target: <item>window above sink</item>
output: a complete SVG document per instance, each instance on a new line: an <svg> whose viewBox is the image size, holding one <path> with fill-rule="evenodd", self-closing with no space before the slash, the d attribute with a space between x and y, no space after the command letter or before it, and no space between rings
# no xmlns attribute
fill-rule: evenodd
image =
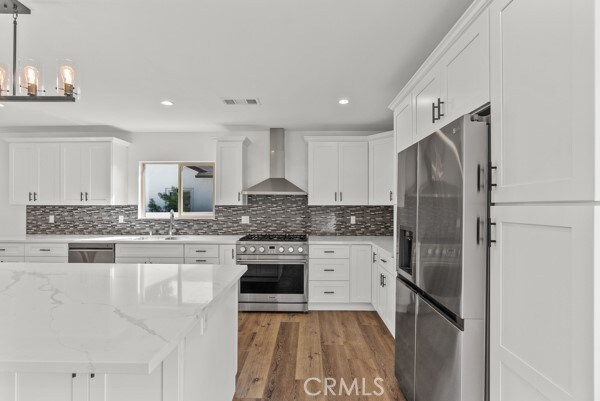
<svg viewBox="0 0 600 401"><path fill-rule="evenodd" d="M138 218L147 219L168 219L172 209L177 219L214 219L215 179L215 162L140 162Z"/></svg>

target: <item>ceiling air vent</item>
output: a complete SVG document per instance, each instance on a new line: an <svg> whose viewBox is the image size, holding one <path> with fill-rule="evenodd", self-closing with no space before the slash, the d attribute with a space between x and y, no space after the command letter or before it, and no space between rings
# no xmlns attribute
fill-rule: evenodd
<svg viewBox="0 0 600 401"><path fill-rule="evenodd" d="M260 105L260 102L258 98L236 99L238 98L223 98L223 103L227 105Z"/></svg>

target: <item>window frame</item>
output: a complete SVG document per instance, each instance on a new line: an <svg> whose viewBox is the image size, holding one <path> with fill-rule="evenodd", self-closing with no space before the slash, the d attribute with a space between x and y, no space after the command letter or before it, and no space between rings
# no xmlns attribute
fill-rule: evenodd
<svg viewBox="0 0 600 401"><path fill-rule="evenodd" d="M138 185L139 189L138 200L138 219L145 219L162 220L170 218L170 212L146 212L146 207L147 201L145 191L145 177L147 165L170 165L177 166L178 210L175 214L175 219L182 220L187 219L191 220L202 219L216 219L215 212L216 190L216 162L210 161L139 161ZM212 211L208 212L183 212L183 198L184 194L183 187L183 169L188 166L207 167L212 167L213 171L212 192L212 196L211 200L212 206Z"/></svg>

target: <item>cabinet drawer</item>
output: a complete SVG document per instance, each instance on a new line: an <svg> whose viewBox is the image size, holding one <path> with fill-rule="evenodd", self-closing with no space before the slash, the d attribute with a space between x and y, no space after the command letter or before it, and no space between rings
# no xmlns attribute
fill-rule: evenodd
<svg viewBox="0 0 600 401"><path fill-rule="evenodd" d="M218 245L211 245L193 244L191 245L186 245L185 256L187 258L197 258L201 259L212 258L219 258L219 249Z"/></svg>
<svg viewBox="0 0 600 401"><path fill-rule="evenodd" d="M11 256L24 256L25 252L25 245L23 244L11 243L0 243L0 257Z"/></svg>
<svg viewBox="0 0 600 401"><path fill-rule="evenodd" d="M26 256L25 258L25 262L30 263L68 263L68 257L66 256Z"/></svg>
<svg viewBox="0 0 600 401"><path fill-rule="evenodd" d="M160 258L184 258L184 245L166 244L116 244L116 257L134 257L151 258L155 257Z"/></svg>
<svg viewBox="0 0 600 401"><path fill-rule="evenodd" d="M309 281L309 302L322 303L349 303L349 281Z"/></svg>
<svg viewBox="0 0 600 401"><path fill-rule="evenodd" d="M25 256L57 257L68 257L68 244L55 244L35 243L33 244L25 244Z"/></svg>
<svg viewBox="0 0 600 401"><path fill-rule="evenodd" d="M185 260L185 264L220 264L220 262L219 258L205 258L201 256L194 258L186 257Z"/></svg>
<svg viewBox="0 0 600 401"><path fill-rule="evenodd" d="M393 274L395 271L395 260L391 258L390 254L380 249L380 251L378 255L377 256L377 264L383 268L387 271Z"/></svg>
<svg viewBox="0 0 600 401"><path fill-rule="evenodd" d="M328 245L311 245L309 248L309 254L310 258L334 259L348 259L350 255L350 246Z"/></svg>
<svg viewBox="0 0 600 401"><path fill-rule="evenodd" d="M0 256L0 263L18 263L26 261L24 260L26 259L22 256L18 256L6 257Z"/></svg>
<svg viewBox="0 0 600 401"><path fill-rule="evenodd" d="M146 257L119 257L121 258L116 258L115 263L134 264L184 264L184 258L155 257L150 258Z"/></svg>
<svg viewBox="0 0 600 401"><path fill-rule="evenodd" d="M309 262L309 280L349 280L349 259L311 259Z"/></svg>

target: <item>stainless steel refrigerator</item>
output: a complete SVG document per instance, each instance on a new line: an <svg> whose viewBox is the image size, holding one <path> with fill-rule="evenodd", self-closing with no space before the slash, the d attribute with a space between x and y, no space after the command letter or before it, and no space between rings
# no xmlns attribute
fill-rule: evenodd
<svg viewBox="0 0 600 401"><path fill-rule="evenodd" d="M488 156L488 128L485 122L471 121L471 116L466 115L451 123L398 154L397 254L396 337L395 374L407 401L484 401L486 270L487 186L485 182Z"/></svg>

